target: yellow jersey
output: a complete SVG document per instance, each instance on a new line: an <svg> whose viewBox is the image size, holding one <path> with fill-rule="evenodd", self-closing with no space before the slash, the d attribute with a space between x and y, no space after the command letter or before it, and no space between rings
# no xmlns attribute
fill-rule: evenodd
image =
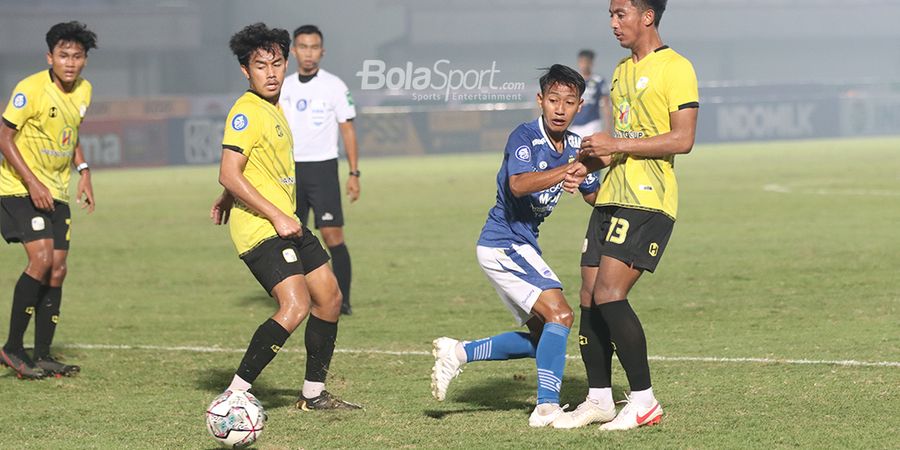
<svg viewBox="0 0 900 450"><path fill-rule="evenodd" d="M671 132L670 113L683 109L699 107L697 79L692 65L689 60L664 45L635 63L630 56L620 61L614 72L610 95L615 121L614 138L647 138ZM675 221L678 205L678 189L674 171L674 155L657 158L641 157L622 154L614 154L608 171L601 185L596 202L597 206L614 205L663 213Z"/></svg>
<svg viewBox="0 0 900 450"><path fill-rule="evenodd" d="M17 129L14 141L24 161L40 182L49 189L54 199L67 204L69 198L69 184L74 150L79 141L79 128L91 101L92 87L88 80L78 77L71 93L61 91L54 82L50 70L34 73L17 84L2 117L7 126ZM20 176L5 158L0 166L0 196L27 196L28 192Z"/></svg>
<svg viewBox="0 0 900 450"><path fill-rule="evenodd" d="M249 159L242 173L250 184L265 198L290 217L295 217L295 186L293 153L293 141L289 126L280 105L273 105L252 91L248 91L237 100L228 115L223 138L223 149L240 152ZM236 199L230 215L230 231L233 242L239 254L243 255L262 242L277 236L277 232L269 220Z"/></svg>

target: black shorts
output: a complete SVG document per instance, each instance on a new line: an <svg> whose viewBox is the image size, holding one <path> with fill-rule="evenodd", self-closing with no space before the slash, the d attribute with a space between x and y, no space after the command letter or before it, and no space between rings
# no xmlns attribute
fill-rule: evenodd
<svg viewBox="0 0 900 450"><path fill-rule="evenodd" d="M19 242L26 243L43 239L53 239L55 250L69 250L69 239L71 219L71 213L68 204L54 200L54 211L50 212L36 209L29 196L20 197L8 196L0 198L0 232L5 240L9 243Z"/></svg>
<svg viewBox="0 0 900 450"><path fill-rule="evenodd" d="M674 226L674 221L663 213L614 206L595 207L590 219L582 251L581 266L598 267L602 255L612 257L636 268L653 272L657 265L666 247Z"/></svg>
<svg viewBox="0 0 900 450"><path fill-rule="evenodd" d="M302 223L306 225L310 208L312 208L316 228L329 227L341 227L345 224L342 211L340 183L338 173L338 159L312 162L295 162L297 206L296 213Z"/></svg>
<svg viewBox="0 0 900 450"><path fill-rule="evenodd" d="M260 243L241 257L260 284L271 295L272 289L283 280L294 275L306 275L329 261L329 256L320 244L318 238L304 225L302 237L285 239L276 236Z"/></svg>

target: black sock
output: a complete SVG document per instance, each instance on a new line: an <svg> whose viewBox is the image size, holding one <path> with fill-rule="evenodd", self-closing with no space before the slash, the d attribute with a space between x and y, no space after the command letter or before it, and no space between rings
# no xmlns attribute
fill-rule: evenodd
<svg viewBox="0 0 900 450"><path fill-rule="evenodd" d="M24 349L23 338L35 309L35 307L41 298L44 288L40 282L23 272L20 277L14 289L14 293L10 318L10 326L8 338L4 348L8 352L20 351Z"/></svg>
<svg viewBox="0 0 900 450"><path fill-rule="evenodd" d="M334 352L337 329L337 322L328 322L318 318L310 314L305 332L305 344L307 353L306 370L305 380L316 382L325 382L329 366Z"/></svg>
<svg viewBox="0 0 900 450"><path fill-rule="evenodd" d="M347 246L343 243L333 247L329 247L329 251L332 259L332 267L343 297L343 304L350 304L350 290L352 274L351 261Z"/></svg>
<svg viewBox="0 0 900 450"><path fill-rule="evenodd" d="M61 300L61 287L53 287L47 286L44 296L38 303L36 308L35 323L35 337L34 358L38 359L49 356L51 346L59 319Z"/></svg>
<svg viewBox="0 0 900 450"><path fill-rule="evenodd" d="M626 373L632 391L646 390L651 387L650 373L647 355L647 347L645 335L641 324L637 316L626 299L599 305L597 309L608 326L611 339L615 346L615 351Z"/></svg>
<svg viewBox="0 0 900 450"><path fill-rule="evenodd" d="M258 327L252 338L245 354L236 373L241 378L249 383L253 383L260 373L271 361L284 344L291 334L277 322L270 318Z"/></svg>
<svg viewBox="0 0 900 450"><path fill-rule="evenodd" d="M581 313L579 335L579 341L582 359L587 373L588 384L589 388L611 388L611 370L612 348L609 335L609 330L602 318L599 311L594 308L588 308L581 306Z"/></svg>

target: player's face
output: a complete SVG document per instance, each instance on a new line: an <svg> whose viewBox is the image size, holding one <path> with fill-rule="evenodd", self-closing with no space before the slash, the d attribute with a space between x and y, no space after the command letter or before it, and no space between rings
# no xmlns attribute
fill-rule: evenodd
<svg viewBox="0 0 900 450"><path fill-rule="evenodd" d="M546 92L538 94L537 99L542 110L545 123L549 131L553 134L561 134L566 130L574 118L575 114L580 110L582 100L574 87L558 83L555 83L548 88Z"/></svg>
<svg viewBox="0 0 900 450"><path fill-rule="evenodd" d="M294 39L293 46L293 53L297 60L300 72L306 74L310 74L316 71L324 54L324 50L321 37L317 34L300 34Z"/></svg>
<svg viewBox="0 0 900 450"><path fill-rule="evenodd" d="M652 25L652 10L643 11L632 4L631 0L611 0L609 9L610 17L610 25L615 36L622 47L631 49L633 47L647 27L646 23L649 17L651 27Z"/></svg>
<svg viewBox="0 0 900 450"><path fill-rule="evenodd" d="M52 51L47 53L47 61L55 77L65 84L73 83L79 76L86 64L87 60L87 54L83 47L80 43L72 41L59 41Z"/></svg>
<svg viewBox="0 0 900 450"><path fill-rule="evenodd" d="M256 49L249 59L248 66L241 66L242 70L249 81L250 89L265 98L270 99L277 99L283 83L287 67L286 61L279 49L262 49Z"/></svg>
<svg viewBox="0 0 900 450"><path fill-rule="evenodd" d="M592 72L593 62L592 58L583 57L579 57L578 62L579 72L582 74L589 74Z"/></svg>

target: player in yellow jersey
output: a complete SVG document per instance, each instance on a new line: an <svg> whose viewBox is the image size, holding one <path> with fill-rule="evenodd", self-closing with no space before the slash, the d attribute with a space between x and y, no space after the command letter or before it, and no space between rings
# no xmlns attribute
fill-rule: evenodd
<svg viewBox="0 0 900 450"><path fill-rule="evenodd" d="M560 428L571 428L595 422L609 422L599 426L603 430L622 430L659 423L663 410L653 393L647 356L647 345L642 325L627 299L629 292L644 271L654 271L670 237L677 212L677 186L673 169L675 155L689 153L693 147L699 102L696 76L689 61L663 44L658 32L659 23L666 6L666 0L611 0L609 10L614 35L632 54L619 63L612 78L611 99L615 124L613 137L599 132L582 140L582 152L588 170L609 162L609 170L602 183L587 232L582 255L581 317L579 342L589 384L586 401L553 424ZM611 362L614 351L626 372L631 392L623 409L616 414L611 387ZM579 173L567 185L578 182Z"/></svg>
<svg viewBox="0 0 900 450"><path fill-rule="evenodd" d="M73 375L81 370L78 366L61 363L50 355L50 348L59 319L62 287L67 271L66 261L69 248L71 216L69 205L69 186L71 167L75 166L80 175L75 200L91 213L95 206L90 174L78 137L79 128L91 101L91 84L80 76L87 61L88 50L96 48L97 35L78 22L55 24L46 34L48 70L43 70L24 79L16 85L0 125L0 149L4 158L0 167L0 230L7 243L21 242L26 251L28 262L14 289L8 339L0 352L0 363L12 368L20 378L38 379L48 375ZM24 352L23 337L32 316L35 320L35 345L32 359Z"/></svg>
<svg viewBox="0 0 900 450"><path fill-rule="evenodd" d="M336 279L328 264L328 256L317 239L295 216L295 188L292 134L278 102L287 67L287 58L291 40L287 30L269 28L264 24L258 23L246 27L231 38L230 45L251 88L239 98L229 113L225 129L219 179L225 190L212 206L211 217L215 224L229 223L232 240L240 256L261 285L279 304L279 310L256 330L228 391L246 391L299 325L309 315L305 336L307 357L306 374L296 407L302 410L327 409L356 409L360 406L337 399L323 388L333 354L342 299Z"/></svg>

